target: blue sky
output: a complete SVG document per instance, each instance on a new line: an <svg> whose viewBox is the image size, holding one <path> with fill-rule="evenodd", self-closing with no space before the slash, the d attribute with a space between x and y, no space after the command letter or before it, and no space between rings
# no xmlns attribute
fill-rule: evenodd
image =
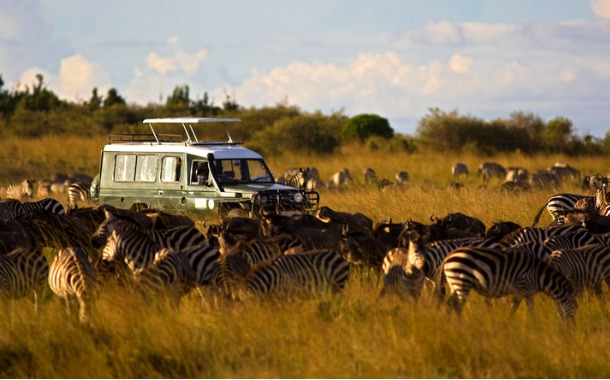
<svg viewBox="0 0 610 380"><path fill-rule="evenodd" d="M577 134L603 137L610 129L610 0L513 0L509 1L455 0L422 1L408 0L313 0L234 0L218 1L196 0L103 0L0 0L0 72L7 88L34 84L36 73L42 73L49 88L65 100L87 100L96 86L102 95L112 86L130 103L162 103L177 85L189 85L192 100L200 98L206 91L217 106L230 94L243 107L259 107L285 102L304 111L341 112L348 116L371 112L387 118L396 132L414 134L417 122L433 107L490 120L509 117L513 111L531 112L547 120L560 116L572 119Z"/></svg>

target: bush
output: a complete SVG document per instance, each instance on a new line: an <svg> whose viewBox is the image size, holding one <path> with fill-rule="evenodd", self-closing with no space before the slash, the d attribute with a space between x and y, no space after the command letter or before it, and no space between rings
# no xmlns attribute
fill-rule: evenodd
<svg viewBox="0 0 610 380"><path fill-rule="evenodd" d="M341 136L348 138L356 138L362 143L370 137L373 136L378 136L384 138L389 138L393 137L394 133L393 129L389 125L388 120L377 115L373 114L361 114L348 119L345 123L341 131Z"/></svg>

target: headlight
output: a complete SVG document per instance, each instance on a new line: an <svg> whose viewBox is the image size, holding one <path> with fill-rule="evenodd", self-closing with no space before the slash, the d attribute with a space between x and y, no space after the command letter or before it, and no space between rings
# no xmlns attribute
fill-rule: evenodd
<svg viewBox="0 0 610 380"><path fill-rule="evenodd" d="M265 204L268 202L268 197L266 195L262 195L260 196L259 197L260 203Z"/></svg>
<svg viewBox="0 0 610 380"><path fill-rule="evenodd" d="M297 203L301 203L303 199L303 197L301 193L295 193L294 196L294 201Z"/></svg>

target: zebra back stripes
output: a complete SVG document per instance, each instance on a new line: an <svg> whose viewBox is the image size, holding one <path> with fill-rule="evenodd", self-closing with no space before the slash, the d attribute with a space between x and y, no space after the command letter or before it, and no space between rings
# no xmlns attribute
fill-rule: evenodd
<svg viewBox="0 0 610 380"><path fill-rule="evenodd" d="M491 248L462 247L455 250L448 255L443 264L443 276L451 291L448 304L459 313L469 293L473 289L485 297L501 297L513 294L513 312L517 310L521 300L525 298L533 315L533 295L538 292L544 292L558 303L561 315L572 319L576 309L575 290L568 279L560 272L533 255Z"/></svg>
<svg viewBox="0 0 610 380"><path fill-rule="evenodd" d="M243 299L247 294L256 295L267 295L271 293L282 292L289 294L309 294L329 290L336 292L340 291L344 288L349 276L349 264L336 250L315 250L311 251L280 256L267 265L261 265L250 267L241 250L230 254L235 256L232 260L233 267L226 267L219 263L215 264L213 282L216 289L223 291L226 295ZM240 279L239 274L227 271L234 271L240 266L239 271L248 273Z"/></svg>
<svg viewBox="0 0 610 380"><path fill-rule="evenodd" d="M195 276L188 258L183 252L177 251L167 248L162 248L155 256L154 262L140 273L136 280L141 291L167 295L176 302L183 296L190 292L195 285Z"/></svg>
<svg viewBox="0 0 610 380"><path fill-rule="evenodd" d="M7 199L0 202L0 220L4 221L13 220L34 210L44 210L54 214L61 215L65 214L65 210L62 204L57 200L53 198L45 198L37 201L27 202L21 202L15 199Z"/></svg>
<svg viewBox="0 0 610 380"><path fill-rule="evenodd" d="M573 209L576 202L581 199L588 198L594 201L596 197L567 193L560 193L562 194L557 194L548 199L546 203L540 208L535 217L532 226L535 227L539 220L543 211L546 208L553 218L552 224L560 224L564 223L564 217L567 212Z"/></svg>
<svg viewBox="0 0 610 380"><path fill-rule="evenodd" d="M37 249L33 247L22 247L14 250L8 254L4 255L0 255L0 291L4 297L11 299L18 299L33 294L33 298L35 309L37 310L39 298L47 296L49 268L48 262L44 255Z"/></svg>
<svg viewBox="0 0 610 380"><path fill-rule="evenodd" d="M86 202L91 200L90 189L91 183L78 182L74 182L69 185L67 190L68 196L68 202L67 206L69 210L77 207L77 201L81 201Z"/></svg>
<svg viewBox="0 0 610 380"><path fill-rule="evenodd" d="M48 280L49 286L53 293L66 300L69 311L72 299L76 299L79 305L79 318L81 322L87 322L89 318L90 307L95 297L96 287L96 280L93 265L90 263L86 252L80 248L76 247L67 247L59 251L50 266Z"/></svg>
<svg viewBox="0 0 610 380"><path fill-rule="evenodd" d="M116 216L105 210L106 220L99 225L97 230L91 240L94 247L99 248L105 245L108 238L118 224L123 224L125 228L137 229L147 234L151 239L162 247L172 248L178 250L188 249L190 247L205 244L209 244L207 238L198 230L194 227L186 226L180 226L164 230L148 229L144 229L136 222L126 217L122 217Z"/></svg>
<svg viewBox="0 0 610 380"><path fill-rule="evenodd" d="M572 249L562 249L553 251L549 256L547 260L550 266L556 269L566 276L579 291L586 289L592 289L597 296L602 296L603 281L610 286L610 247L596 244L592 244Z"/></svg>

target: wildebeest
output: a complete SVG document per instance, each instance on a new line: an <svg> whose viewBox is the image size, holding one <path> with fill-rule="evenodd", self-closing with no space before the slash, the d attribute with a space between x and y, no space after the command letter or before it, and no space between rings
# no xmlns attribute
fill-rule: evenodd
<svg viewBox="0 0 610 380"><path fill-rule="evenodd" d="M501 164L494 162L482 162L479 166L478 171L478 175L482 177L484 182L486 182L495 177L496 178L504 179L506 175L506 170Z"/></svg>
<svg viewBox="0 0 610 380"><path fill-rule="evenodd" d="M460 163L455 163L451 168L452 180L456 180L460 177L467 177L469 174L468 168L466 164L459 162Z"/></svg>

